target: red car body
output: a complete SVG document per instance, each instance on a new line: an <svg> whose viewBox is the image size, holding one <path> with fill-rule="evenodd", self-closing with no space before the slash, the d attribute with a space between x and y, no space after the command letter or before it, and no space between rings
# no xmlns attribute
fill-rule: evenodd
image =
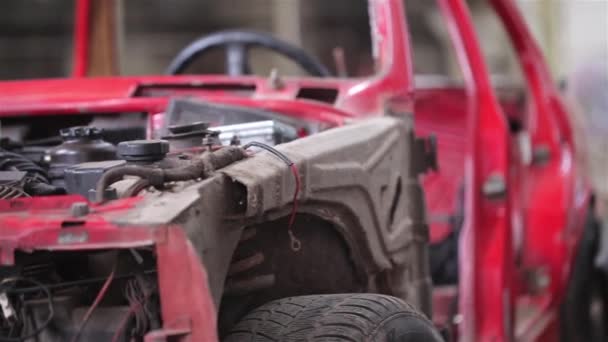
<svg viewBox="0 0 608 342"><path fill-rule="evenodd" d="M540 51L513 0L489 0L504 23L522 65L531 100L524 116L532 147L546 150L551 157L541 165L527 165L520 160L497 94L491 82L465 0L439 0L442 13L451 30L450 35L457 48L458 58L465 77L465 86L417 89L414 80L410 47L402 0L370 0L379 74L369 79L284 78L285 88L274 90L263 77L179 76L84 78L87 68L87 0L78 4L74 75L73 79L6 82L0 83L0 117L95 113L144 112L149 114L149 132L153 129L166 107L169 96L189 95L214 102L267 109L300 119L326 123L330 128L367 115L384 115L387 108L393 113L414 113L417 131L422 135L435 134L438 142L439 171L424 177L430 216L452 211L460 183L465 185L465 220L460 239L460 279L459 286L436 288L434 298L434 321L441 326L451 325L450 305L457 297L459 318L456 335L463 341L505 341L510 339L548 341L558 339L559 310L568 284L571 265L582 233L590 195L584 175L577 167L573 134L567 111ZM75 245L63 244L61 225L72 220L66 212L71 203L83 200L76 195L60 198L41 198L0 202L0 260L3 265L11 264L14 250L123 248L154 244L158 253L159 280L162 302L163 329L149 334L150 342L160 336L182 336L184 341L216 341L214 308L206 289L204 268L179 230L168 227L151 229L114 227L103 218L118 214L138 199L116 201L97 208L98 214L71 234L87 233L87 241ZM337 89L338 97L334 105L298 99L298 90L306 87ZM538 293L530 294L525 272L539 270L551 280ZM442 223L431 223L432 241L442 239ZM229 90L234 87L247 87L252 90L248 96L236 96ZM179 265L182 272L169 272Z"/></svg>

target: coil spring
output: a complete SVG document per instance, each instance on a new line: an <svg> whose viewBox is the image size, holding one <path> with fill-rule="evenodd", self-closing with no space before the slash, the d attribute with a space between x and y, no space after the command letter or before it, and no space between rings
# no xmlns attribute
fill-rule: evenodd
<svg viewBox="0 0 608 342"><path fill-rule="evenodd" d="M0 185L0 199L4 200L9 199L14 199L24 197L29 197L29 195L22 190L16 187L13 187L9 185Z"/></svg>

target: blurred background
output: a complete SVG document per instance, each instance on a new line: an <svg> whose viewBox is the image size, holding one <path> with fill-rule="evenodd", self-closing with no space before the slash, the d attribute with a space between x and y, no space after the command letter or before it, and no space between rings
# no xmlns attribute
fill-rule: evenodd
<svg viewBox="0 0 608 342"><path fill-rule="evenodd" d="M338 44L354 53L349 56L348 62L351 69L371 65L369 22L366 2L343 0L330 1L320 0L228 0L222 1L200 0L109 0L91 2L95 14L92 35L98 50L93 73L103 75L120 73L126 75L161 74L178 52L194 39L213 32L229 29L251 29L271 33L298 46L304 46L313 54L324 60L331 59L331 50ZM0 79L10 79L68 76L71 72L75 5L75 0L4 0L0 14L0 65ZM287 60L277 60L277 55L266 50L251 52L254 71L265 72L276 64L285 69L295 69ZM202 59L193 66L191 72L223 73L223 52L218 50ZM108 32L108 23L115 24L114 32Z"/></svg>
<svg viewBox="0 0 608 342"><path fill-rule="evenodd" d="M249 1L227 0L221 1L199 0L110 0L95 3L97 20L116 23L115 34L111 35L98 28L96 44L117 47L104 50L94 57L100 59L96 64L98 74L118 73L132 75L161 74L177 52L195 38L220 29L245 27L269 32L312 50L326 65L332 65L332 49L339 45L347 54L348 70L357 75L369 73L371 62L368 19L364 1L334 0L261 0ZM75 0L3 0L0 15L0 79L14 79L69 76L71 70L75 4ZM593 63L601 72L608 73L608 2L601 0L517 0L547 57L557 80L568 79L586 64ZM447 48L440 45L448 41L442 38L432 1L406 0L417 53L416 68L425 73L434 73L450 67L441 57ZM508 46L503 39L497 39L499 29L486 14L485 0L470 0L476 23L483 28L481 40L494 73L510 75L514 69ZM252 60L263 73L272 64L278 64L286 68L285 61L277 61L275 56L259 56ZM222 72L218 57L206 59L205 65L194 66L195 70Z"/></svg>
<svg viewBox="0 0 608 342"><path fill-rule="evenodd" d="M227 29L246 29L266 32L303 49L321 61L335 75L353 77L369 76L375 73L367 0L81 0L90 6L88 76L125 75L162 75L174 57L191 42L208 34ZM608 157L603 157L608 145L608 83L608 0L514 0L518 4L546 56L554 77L568 96L578 134L587 146L598 146L596 150L590 149L592 170L608 197L608 181L602 176L608 168ZM79 0L2 0L0 17L0 80L11 80L70 76L74 68L73 53L75 46L75 21ZM448 28L439 11L437 1L402 0L405 5L413 53L417 86L423 86L428 82L462 82L462 76L448 32ZM521 68L503 26L488 5L488 0L468 0L483 52L495 85L526 91ZM305 71L288 59L267 49L254 49L249 50L251 70L254 74L268 76L274 68L284 75L306 75ZM186 73L223 74L226 69L225 53L220 49L213 49L185 69Z"/></svg>

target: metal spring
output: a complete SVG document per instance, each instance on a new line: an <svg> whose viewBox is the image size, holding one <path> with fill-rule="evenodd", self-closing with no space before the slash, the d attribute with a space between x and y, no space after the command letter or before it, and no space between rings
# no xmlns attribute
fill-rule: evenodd
<svg viewBox="0 0 608 342"><path fill-rule="evenodd" d="M24 197L29 197L29 195L22 190L18 188L9 186L0 185L0 199L4 200L9 199L14 199Z"/></svg>

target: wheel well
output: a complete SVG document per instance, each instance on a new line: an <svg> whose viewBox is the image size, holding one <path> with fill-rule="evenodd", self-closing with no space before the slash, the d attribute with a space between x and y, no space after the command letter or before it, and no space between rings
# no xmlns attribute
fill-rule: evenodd
<svg viewBox="0 0 608 342"><path fill-rule="evenodd" d="M302 213L297 215L291 234L289 233L287 217L250 226L245 229L233 256L225 285L219 312L219 328L222 335L226 332L243 316L254 308L273 300L288 297L315 294L355 293L366 290L367 280L363 271L357 268L346 241L333 224L316 216ZM291 235L300 241L300 250L293 248Z"/></svg>

